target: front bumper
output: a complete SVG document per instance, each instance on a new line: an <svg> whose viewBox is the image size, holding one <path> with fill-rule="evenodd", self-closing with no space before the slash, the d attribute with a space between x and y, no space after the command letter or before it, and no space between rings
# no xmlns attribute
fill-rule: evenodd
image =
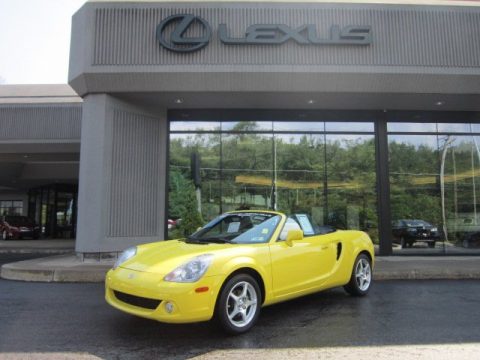
<svg viewBox="0 0 480 360"><path fill-rule="evenodd" d="M108 272L106 276L106 285L105 298L108 303L119 310L142 317L168 323L184 323L210 320L213 316L216 300L223 281L223 276L202 277L197 283L179 283L167 282L163 280L164 275L119 268ZM208 291L196 293L195 289L208 287ZM173 305L173 310L170 314L166 308L168 303ZM141 305L145 303L151 305L155 308L147 308ZM122 296L116 296L115 292L123 293ZM130 301L136 297L140 298L137 301ZM157 300L158 302L153 301L149 299Z"/></svg>

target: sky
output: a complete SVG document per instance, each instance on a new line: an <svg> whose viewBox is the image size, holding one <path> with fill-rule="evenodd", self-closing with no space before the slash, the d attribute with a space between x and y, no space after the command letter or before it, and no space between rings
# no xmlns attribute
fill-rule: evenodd
<svg viewBox="0 0 480 360"><path fill-rule="evenodd" d="M67 83L70 41L71 17L87 0L0 0L0 84L56 84Z"/></svg>
<svg viewBox="0 0 480 360"><path fill-rule="evenodd" d="M72 16L87 0L0 0L0 84L55 84L68 82L68 70L71 22Z"/></svg>

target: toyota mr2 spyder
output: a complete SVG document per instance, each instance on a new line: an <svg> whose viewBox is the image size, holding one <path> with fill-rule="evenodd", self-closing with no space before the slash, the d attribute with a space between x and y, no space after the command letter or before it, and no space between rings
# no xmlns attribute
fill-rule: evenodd
<svg viewBox="0 0 480 360"><path fill-rule="evenodd" d="M130 314L167 323L186 323L213 320L229 333L238 334L246 332L256 323L262 307L334 287L342 286L351 295L362 296L367 294L372 284L372 272L374 264L374 248L371 240L365 232L350 230L337 230L329 226L317 226L308 214L293 214L289 216L275 211L248 210L225 213L210 222L187 238L177 240L161 241L128 248L118 258L114 266L106 275L106 301L115 308Z"/></svg>

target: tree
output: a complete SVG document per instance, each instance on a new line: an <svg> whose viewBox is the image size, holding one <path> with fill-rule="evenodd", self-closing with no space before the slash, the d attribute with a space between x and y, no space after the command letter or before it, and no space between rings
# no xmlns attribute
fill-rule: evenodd
<svg viewBox="0 0 480 360"><path fill-rule="evenodd" d="M176 229L172 232L171 236L174 238L187 236L195 232L197 228L203 225L203 220L197 209L197 203L194 185L193 185L192 181L183 176L179 171L171 170L170 175L169 209L169 217L176 219L181 219Z"/></svg>

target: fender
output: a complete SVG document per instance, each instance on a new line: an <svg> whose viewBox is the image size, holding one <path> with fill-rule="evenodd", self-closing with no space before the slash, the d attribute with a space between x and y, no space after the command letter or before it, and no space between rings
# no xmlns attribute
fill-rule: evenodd
<svg viewBox="0 0 480 360"><path fill-rule="evenodd" d="M227 278L233 273L238 270L244 268L249 268L259 273L263 281L265 289L265 299L264 303L267 303L269 299L273 293L272 284L272 280L271 270L269 266L265 266L257 263L254 259L247 256L241 256L243 257L233 258L223 265L222 270L222 274ZM267 262L270 263L270 261Z"/></svg>

